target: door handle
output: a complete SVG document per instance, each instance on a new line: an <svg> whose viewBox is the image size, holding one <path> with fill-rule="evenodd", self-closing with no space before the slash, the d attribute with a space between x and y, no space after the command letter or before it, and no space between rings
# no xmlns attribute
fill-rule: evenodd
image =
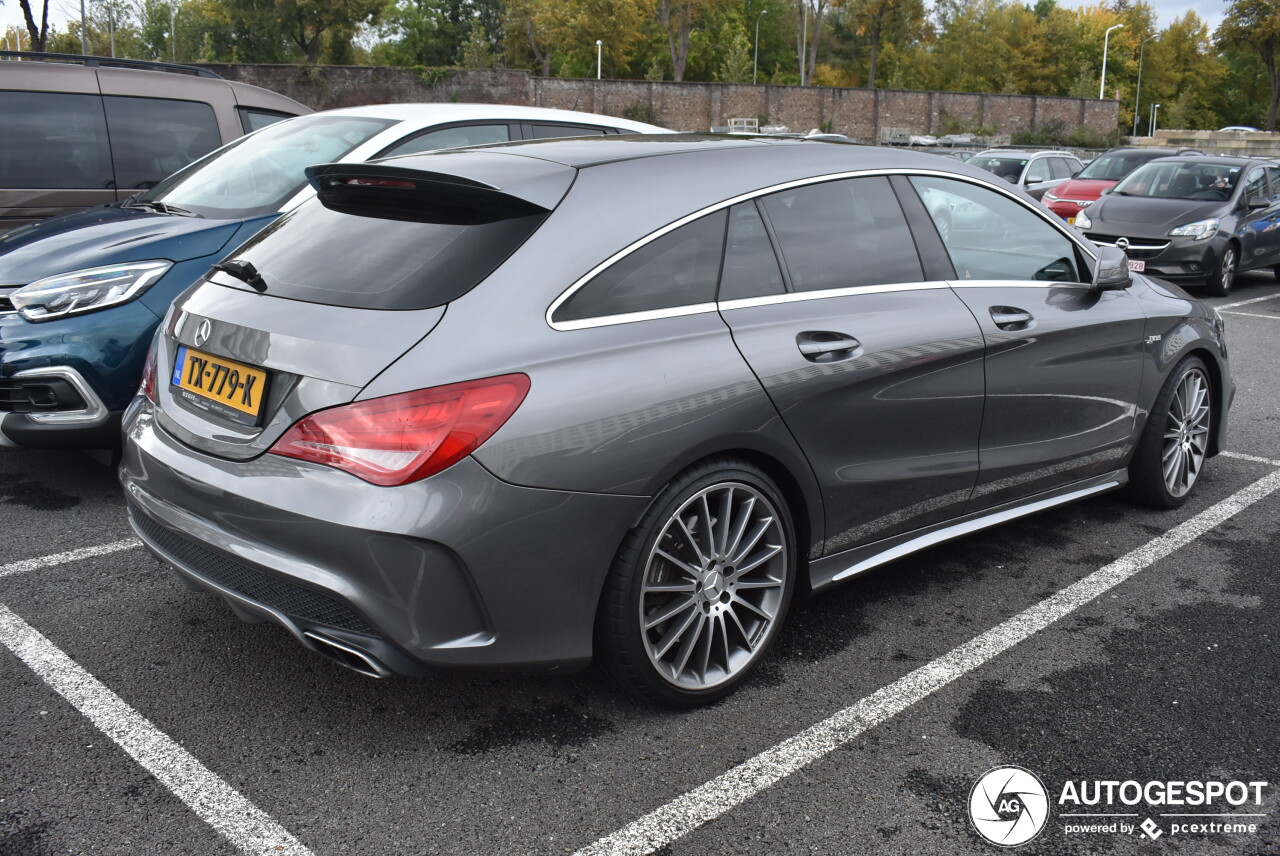
<svg viewBox="0 0 1280 856"><path fill-rule="evenodd" d="M993 321L997 327L1003 330L1016 331L1030 329L1034 324L1034 315L1024 310L1012 307L1002 306L992 306L989 311Z"/></svg>
<svg viewBox="0 0 1280 856"><path fill-rule="evenodd" d="M806 331L797 335L796 342L801 353L809 362L828 363L849 359L861 353L862 347L858 340L846 334L827 331Z"/></svg>

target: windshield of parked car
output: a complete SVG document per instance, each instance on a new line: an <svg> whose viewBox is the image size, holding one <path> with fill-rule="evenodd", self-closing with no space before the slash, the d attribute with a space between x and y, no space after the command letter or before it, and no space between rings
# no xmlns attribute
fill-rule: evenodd
<svg viewBox="0 0 1280 856"><path fill-rule="evenodd" d="M1027 162L1027 158L982 156L972 158L969 163L980 167L1013 183L1017 182Z"/></svg>
<svg viewBox="0 0 1280 856"><path fill-rule="evenodd" d="M1118 181L1129 175L1132 171L1153 159L1152 155L1143 153L1130 152L1126 153L1105 154L1090 163L1076 178L1083 180L1095 180Z"/></svg>
<svg viewBox="0 0 1280 856"><path fill-rule="evenodd" d="M354 148L395 123L391 120L345 116L310 115L278 122L216 151L164 180L135 200L137 204L146 205L153 203L219 219L252 217L277 211L306 184L305 167L339 160Z"/></svg>
<svg viewBox="0 0 1280 856"><path fill-rule="evenodd" d="M1224 201L1230 198L1240 178L1241 167L1221 163L1153 161L1137 169L1113 188L1112 192L1124 196L1214 201Z"/></svg>

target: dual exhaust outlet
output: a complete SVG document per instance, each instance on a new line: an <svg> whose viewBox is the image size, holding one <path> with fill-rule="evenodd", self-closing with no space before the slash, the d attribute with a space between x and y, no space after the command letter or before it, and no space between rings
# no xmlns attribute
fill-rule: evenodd
<svg viewBox="0 0 1280 856"><path fill-rule="evenodd" d="M394 673L375 658L356 647L310 630L304 630L303 634L318 653L336 663L368 677L380 679L389 677Z"/></svg>

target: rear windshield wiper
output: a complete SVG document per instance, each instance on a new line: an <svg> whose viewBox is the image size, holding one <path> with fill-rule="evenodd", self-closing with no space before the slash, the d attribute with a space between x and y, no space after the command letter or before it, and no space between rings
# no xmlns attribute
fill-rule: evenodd
<svg viewBox="0 0 1280 856"><path fill-rule="evenodd" d="M121 207L149 210L164 214L200 218L204 216L190 210L156 201L138 201L131 198L122 203Z"/></svg>
<svg viewBox="0 0 1280 856"><path fill-rule="evenodd" d="M214 264L211 270L225 273L246 283L256 291L260 293L267 291L267 284L254 265L247 261L233 260Z"/></svg>

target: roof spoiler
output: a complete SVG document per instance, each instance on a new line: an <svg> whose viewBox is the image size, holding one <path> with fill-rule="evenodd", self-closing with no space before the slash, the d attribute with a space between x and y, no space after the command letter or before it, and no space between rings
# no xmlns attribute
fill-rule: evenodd
<svg viewBox="0 0 1280 856"><path fill-rule="evenodd" d="M546 216L550 209L506 192L493 185L460 176L378 164L339 164L314 165L306 169L307 179L316 190L320 202L330 209L358 216L457 225L471 225L532 216Z"/></svg>

